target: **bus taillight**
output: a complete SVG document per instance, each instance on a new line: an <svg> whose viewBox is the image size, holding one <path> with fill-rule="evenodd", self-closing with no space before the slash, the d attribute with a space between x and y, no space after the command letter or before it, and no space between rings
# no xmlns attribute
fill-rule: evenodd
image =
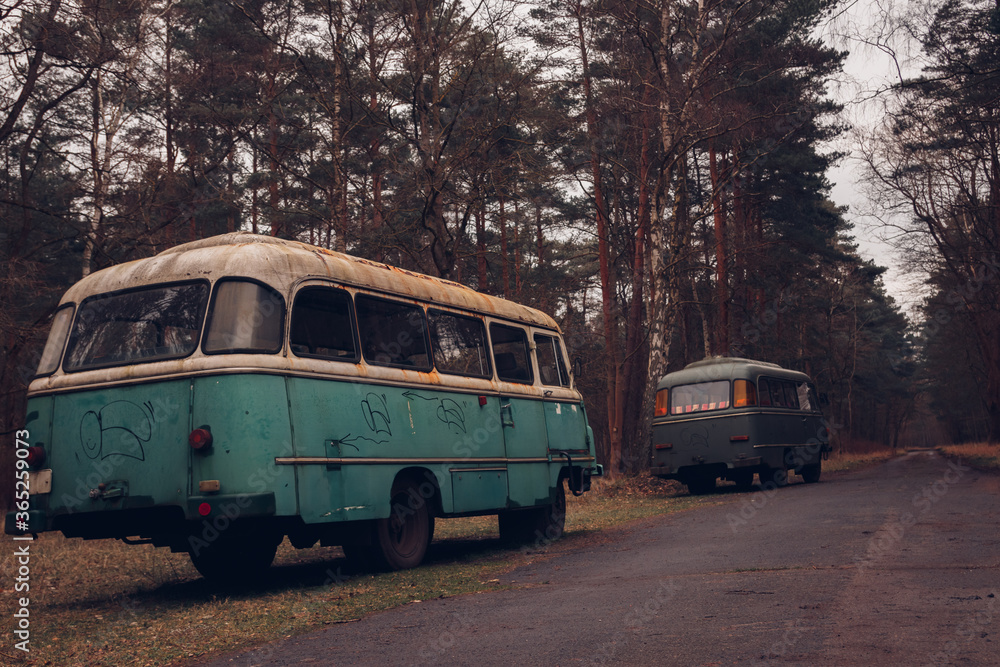
<svg viewBox="0 0 1000 667"><path fill-rule="evenodd" d="M193 430L189 435L188 441L192 449L199 452L205 452L211 447L213 440L209 426L203 426Z"/></svg>
<svg viewBox="0 0 1000 667"><path fill-rule="evenodd" d="M46 459L46 453L43 447L39 446L31 446L27 448L27 455L25 458L29 468L38 468L42 466Z"/></svg>

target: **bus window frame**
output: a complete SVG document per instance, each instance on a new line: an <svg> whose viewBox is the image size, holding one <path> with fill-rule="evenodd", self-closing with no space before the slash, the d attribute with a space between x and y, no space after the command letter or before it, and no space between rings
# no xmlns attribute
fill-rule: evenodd
<svg viewBox="0 0 1000 667"><path fill-rule="evenodd" d="M66 339L57 369L61 368L63 373L69 374L135 365L141 365L165 361L173 361L189 358L200 350L205 331L208 313L211 303L214 290L211 283L204 279L192 279L194 280L171 281L160 283L153 283L95 294L82 299L76 307L69 333ZM91 365L69 368L66 364L71 342L75 344L74 335L76 327L84 313L86 304L91 301L98 301L138 292L182 286L188 285L204 285L207 289L207 299L203 305L198 319L200 323L196 342L187 353L143 359L131 359L114 363Z"/></svg>
<svg viewBox="0 0 1000 667"><path fill-rule="evenodd" d="M495 319L491 318L487 323L487 329L494 373L496 381L527 386L535 386L534 354L531 346L533 341L530 328L515 323L509 320ZM500 370L496 358L496 349L494 345L493 326L520 331L523 337L524 350L526 363L525 367L529 377L525 379L515 379L500 376Z"/></svg>
<svg viewBox="0 0 1000 667"><path fill-rule="evenodd" d="M49 332L49 337L52 335L57 319L64 310L71 310L68 325L62 336L62 341L55 359L55 363L50 371L39 372L42 361L44 361L49 342L48 337L46 339L46 343L39 361L39 365L36 369L35 378L49 377L59 371L62 366L63 360L66 350L75 322L77 304L74 302L69 302L59 306L53 315L52 322Z"/></svg>
<svg viewBox="0 0 1000 667"><path fill-rule="evenodd" d="M429 341L430 358L433 367L438 373L451 376L490 380L494 377L495 367L487 323L482 316L471 312L455 310L448 310L437 307L426 307L425 312L427 327L426 333ZM485 357L488 370L486 374L473 374L443 369L439 367L435 353L438 348L431 331L431 316L441 315L453 317L457 319L475 320L479 323L483 338Z"/></svg>
<svg viewBox="0 0 1000 667"><path fill-rule="evenodd" d="M822 410L814 382L768 375L758 375L755 380L758 386L758 397L759 407L808 414L822 414ZM770 405L760 404L760 384L762 380L767 383L770 397L770 392L776 385L780 387L783 403L787 403L786 387L790 386L796 400L796 406L790 406L786 404L778 405L772 401ZM808 394L812 404L809 409L802 407L802 402L798 394L798 386L805 384L808 388Z"/></svg>
<svg viewBox="0 0 1000 667"><path fill-rule="evenodd" d="M217 280L212 287L207 310L204 315L201 336L200 348L203 354L208 355L246 354L281 355L285 348L285 342L288 338L286 331L290 314L286 298L280 291L267 283L258 279L241 276L226 276ZM276 349L267 351L251 348L229 348L214 350L209 350L206 346L208 339L210 326L215 309L218 291L224 283L241 282L254 284L271 292L279 298L282 308L281 321L278 328L278 345Z"/></svg>
<svg viewBox="0 0 1000 667"><path fill-rule="evenodd" d="M733 381L728 378L718 378L720 379L706 380L698 382L689 382L678 385L674 385L667 387L668 391L667 407L668 411L667 417L685 417L693 415L720 414L724 411L738 409L734 406ZM727 405L719 407L678 412L672 412L674 405L674 400L673 391L676 389L703 384L714 384L717 383L727 383ZM707 404L717 406L718 402ZM741 407L740 410L746 410L747 408Z"/></svg>
<svg viewBox="0 0 1000 667"><path fill-rule="evenodd" d="M354 294L349 290L339 285L321 282L315 282L297 285L293 291L291 301L292 305L288 313L288 330L286 338L289 352L296 357L356 365L361 362L362 356L360 336L354 302ZM308 353L300 353L293 348L292 335L294 323L295 305L299 297L303 292L312 289L326 289L345 294L347 298L348 316L350 323L350 330L355 352L354 357L335 357L327 355Z"/></svg>
<svg viewBox="0 0 1000 667"><path fill-rule="evenodd" d="M531 333L530 342L534 344L535 360L538 381L541 386L565 389L570 389L572 385L572 376L570 372L563 344L562 338L558 333L543 329L532 329ZM545 382L542 372L542 364L538 354L539 343L537 337L548 338L554 346L553 351L555 355L556 373L559 377L559 384L550 384Z"/></svg>
<svg viewBox="0 0 1000 667"><path fill-rule="evenodd" d="M434 368L434 359L429 337L429 325L427 316L426 307L422 302L395 298L387 298L381 295L363 291L359 291L354 294L355 327L358 335L360 357L366 365L422 372L431 372ZM358 298L367 300L405 306L414 309L421 314L423 324L422 333L424 344L424 349L428 362L426 366L411 365L402 363L384 362L369 358L365 351L365 338L360 329L361 319L358 309Z"/></svg>
<svg viewBox="0 0 1000 667"><path fill-rule="evenodd" d="M802 401L800 396L799 399L800 411L809 414L822 414L819 396L814 383L811 381L796 382L796 392L798 389L798 385L806 385L807 389L807 397L810 402L810 408L808 409L802 407Z"/></svg>

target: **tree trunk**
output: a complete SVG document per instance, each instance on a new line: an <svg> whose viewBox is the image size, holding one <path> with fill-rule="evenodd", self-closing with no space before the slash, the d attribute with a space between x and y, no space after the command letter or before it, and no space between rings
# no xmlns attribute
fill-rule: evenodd
<svg viewBox="0 0 1000 667"><path fill-rule="evenodd" d="M592 95L592 88L584 29L582 3L578 2L574 7L578 31L578 44L581 57L585 101L586 119L598 243L598 254L601 285L606 361L609 445L609 471L612 475L621 469L622 433L624 410L622 355L616 333L617 325L617 315L615 305L615 288L610 268L607 213L604 200L600 162L597 150L597 124Z"/></svg>
<svg viewBox="0 0 1000 667"><path fill-rule="evenodd" d="M626 472L635 473L648 467L649 463L648 447L637 436L642 417L643 403L648 367L648 349L642 317L643 312L646 259L646 246L650 224L650 202L649 181L651 168L650 141L650 114L643 113L638 180L638 194L637 229L633 253L632 295L628 314L624 364L624 404L641 407L626 412L623 424L623 446L628 447ZM643 100L644 108L649 106L651 89L647 86Z"/></svg>
<svg viewBox="0 0 1000 667"><path fill-rule="evenodd" d="M477 263L477 289L481 292L486 292L488 287L488 281L486 251L485 226L485 203L480 201L476 208L474 215L476 231Z"/></svg>
<svg viewBox="0 0 1000 667"><path fill-rule="evenodd" d="M729 300L725 216L723 204L722 179L719 174L718 161L714 141L710 146L709 154L713 209L716 258L717 317L716 330L716 353L721 356L729 356L730 339L729 334Z"/></svg>
<svg viewBox="0 0 1000 667"><path fill-rule="evenodd" d="M498 224L500 235L501 269L501 280L502 296L508 299L510 290L510 267L506 217L505 199L502 193L499 197L499 211Z"/></svg>

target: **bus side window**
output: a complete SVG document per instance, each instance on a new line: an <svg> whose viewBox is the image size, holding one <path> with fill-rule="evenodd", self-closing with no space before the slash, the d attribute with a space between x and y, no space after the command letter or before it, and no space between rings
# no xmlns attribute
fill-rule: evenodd
<svg viewBox="0 0 1000 667"><path fill-rule="evenodd" d="M498 378L503 381L532 384L534 380L529 358L526 332L521 328L492 323L490 327L490 334L495 365Z"/></svg>
<svg viewBox="0 0 1000 667"><path fill-rule="evenodd" d="M799 408L799 402L794 382L788 381L782 381L785 397L785 405L790 408L797 409Z"/></svg>
<svg viewBox="0 0 1000 667"><path fill-rule="evenodd" d="M551 336L536 334L534 338L539 372L543 385L569 387L569 377L566 364L560 347L558 338Z"/></svg>
<svg viewBox="0 0 1000 667"><path fill-rule="evenodd" d="M431 358L429 354L426 334L427 328L423 309L415 305L358 294L355 301L362 351L366 361L373 364L394 366L426 371L431 369Z"/></svg>
<svg viewBox="0 0 1000 667"><path fill-rule="evenodd" d="M772 403L774 407L786 407L785 396L782 386L782 381L775 379L770 379L769 383Z"/></svg>
<svg viewBox="0 0 1000 667"><path fill-rule="evenodd" d="M804 382L799 382L796 387L800 409L804 411L819 411L819 403L816 397L814 388L811 384Z"/></svg>
<svg viewBox="0 0 1000 667"><path fill-rule="evenodd" d="M290 348L297 356L310 356L334 360L355 362L358 358L355 340L350 297L346 291L330 287L308 286L300 290L294 300L291 319Z"/></svg>
<svg viewBox="0 0 1000 667"><path fill-rule="evenodd" d="M437 370L442 373L485 378L491 376L491 371L484 324L479 318L458 315L441 311L429 310L428 317L434 360Z"/></svg>
<svg viewBox="0 0 1000 667"><path fill-rule="evenodd" d="M758 392L760 399L760 405L763 407L770 407L772 403L768 380L764 378L760 378L758 381Z"/></svg>
<svg viewBox="0 0 1000 667"><path fill-rule="evenodd" d="M752 381L744 379L738 379L734 381L734 407L749 407L756 406L757 400L756 387Z"/></svg>

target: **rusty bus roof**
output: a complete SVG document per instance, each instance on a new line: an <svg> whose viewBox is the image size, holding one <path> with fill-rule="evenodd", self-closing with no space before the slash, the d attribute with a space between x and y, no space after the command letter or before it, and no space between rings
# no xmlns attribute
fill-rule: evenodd
<svg viewBox="0 0 1000 667"><path fill-rule="evenodd" d="M338 284L415 299L423 302L505 318L531 325L558 330L558 325L550 316L538 310L503 299L483 294L461 284L295 241L245 232L235 232L178 245L154 256L106 268L82 279L67 291L61 302L79 302L92 295L129 289L152 284L198 279L213 281L226 277L246 277L264 282L287 296L298 283L311 279L326 279Z"/></svg>

